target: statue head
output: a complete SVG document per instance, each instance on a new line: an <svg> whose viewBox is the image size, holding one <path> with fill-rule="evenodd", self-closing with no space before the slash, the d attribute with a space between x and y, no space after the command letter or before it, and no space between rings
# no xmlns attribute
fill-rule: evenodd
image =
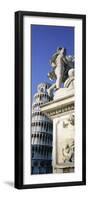
<svg viewBox="0 0 88 200"><path fill-rule="evenodd" d="M66 53L66 48L60 47L58 48L57 49L57 53L60 54L64 55L65 57Z"/></svg>
<svg viewBox="0 0 88 200"><path fill-rule="evenodd" d="M73 68L69 70L68 73L68 77L74 77L75 73L75 72L74 68Z"/></svg>

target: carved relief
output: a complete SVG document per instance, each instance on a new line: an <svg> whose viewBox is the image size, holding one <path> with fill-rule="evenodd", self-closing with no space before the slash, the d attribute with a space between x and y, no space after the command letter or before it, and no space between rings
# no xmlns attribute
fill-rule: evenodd
<svg viewBox="0 0 88 200"><path fill-rule="evenodd" d="M63 159L64 163L73 162L74 162L74 139L71 139L67 140L63 148L62 147L62 151Z"/></svg>
<svg viewBox="0 0 88 200"><path fill-rule="evenodd" d="M73 114L71 114L69 120L70 124L73 125L75 124L75 115Z"/></svg>
<svg viewBox="0 0 88 200"><path fill-rule="evenodd" d="M64 128L69 127L67 126L71 124L73 127L75 123L75 118L74 114L70 114L68 119L65 119L63 122L63 126Z"/></svg>
<svg viewBox="0 0 88 200"><path fill-rule="evenodd" d="M75 123L75 117L74 113L72 113L65 116L62 116L58 122L57 120L56 127L56 163L59 167L59 165L63 167L74 167L74 159L75 143L75 137L74 133L75 125L74 127Z"/></svg>
<svg viewBox="0 0 88 200"><path fill-rule="evenodd" d="M49 117L50 116L54 116L55 115L64 113L69 111L74 110L74 104L70 104L72 105L67 105L61 108L59 108L53 111L47 113Z"/></svg>

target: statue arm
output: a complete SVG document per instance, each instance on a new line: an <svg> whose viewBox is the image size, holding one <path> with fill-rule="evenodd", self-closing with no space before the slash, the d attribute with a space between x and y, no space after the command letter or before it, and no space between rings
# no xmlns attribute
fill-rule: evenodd
<svg viewBox="0 0 88 200"><path fill-rule="evenodd" d="M56 76L54 70L53 71L48 73L48 78L51 80L56 80Z"/></svg>
<svg viewBox="0 0 88 200"><path fill-rule="evenodd" d="M55 61L58 55L57 51L55 54L54 53L50 61L50 64L52 67L56 67Z"/></svg>
<svg viewBox="0 0 88 200"><path fill-rule="evenodd" d="M67 65L68 65L68 61L66 57L63 57L63 62Z"/></svg>

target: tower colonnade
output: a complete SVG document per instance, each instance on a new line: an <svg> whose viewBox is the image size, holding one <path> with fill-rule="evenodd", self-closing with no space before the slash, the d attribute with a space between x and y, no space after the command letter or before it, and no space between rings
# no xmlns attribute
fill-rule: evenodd
<svg viewBox="0 0 88 200"><path fill-rule="evenodd" d="M52 120L50 119L45 115L41 112L40 111L40 106L44 104L45 103L49 102L52 97L48 96L47 90L50 86L50 84L44 83L40 83L37 88L37 92L34 96L33 98L32 109L32 114L31 131L31 168L31 173L34 174L41 174L52 173L52 137L52 133L53 127Z"/></svg>

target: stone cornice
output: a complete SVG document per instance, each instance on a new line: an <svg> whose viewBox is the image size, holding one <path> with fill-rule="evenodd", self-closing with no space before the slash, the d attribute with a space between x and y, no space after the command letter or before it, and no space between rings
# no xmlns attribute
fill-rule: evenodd
<svg viewBox="0 0 88 200"><path fill-rule="evenodd" d="M50 113L48 110L47 115L49 117L53 117L57 115L62 115L63 114L71 111L74 110L74 103L70 103L72 104L65 105L62 107L56 108L55 110L51 110Z"/></svg>
<svg viewBox="0 0 88 200"><path fill-rule="evenodd" d="M40 109L41 109L41 113L42 112L46 115L51 118L55 117L57 115L58 116L63 114L67 112L69 112L73 110L74 110L74 97L70 97L70 98L62 100L63 101L52 101L52 104L50 101L50 104L42 106Z"/></svg>

